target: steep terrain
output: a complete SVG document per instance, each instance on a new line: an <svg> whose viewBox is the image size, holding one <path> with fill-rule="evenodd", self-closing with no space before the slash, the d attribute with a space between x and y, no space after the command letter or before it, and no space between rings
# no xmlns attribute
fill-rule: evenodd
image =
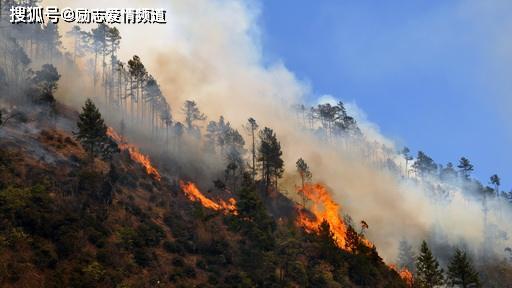
<svg viewBox="0 0 512 288"><path fill-rule="evenodd" d="M50 118L46 108L38 107L20 112L0 129L0 282L2 287L358 287L405 287L398 274L384 264L374 248L370 248L356 233L351 248L340 249L328 223L315 218L315 213L302 210L300 215L318 221L319 227L311 226L308 234L296 223L298 207L281 194L269 196L257 192L257 184L247 176L240 191L233 193L212 183L202 189L195 186L193 175L174 175L164 170L148 170L147 164L159 167L135 147L118 138L120 151L109 160L95 159L94 163L88 163L85 151L74 139L73 133L78 113L58 104L55 113Z"/></svg>

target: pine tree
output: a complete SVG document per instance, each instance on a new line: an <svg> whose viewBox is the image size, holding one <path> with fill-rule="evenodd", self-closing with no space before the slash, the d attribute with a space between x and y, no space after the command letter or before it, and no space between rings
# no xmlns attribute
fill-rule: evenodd
<svg viewBox="0 0 512 288"><path fill-rule="evenodd" d="M474 170L474 167L467 158L463 157L461 157L461 159L459 161L459 165L457 166L460 170L461 175L465 178L464 179L468 180L472 171Z"/></svg>
<svg viewBox="0 0 512 288"><path fill-rule="evenodd" d="M318 227L317 241L318 241L320 256L327 261L333 265L340 264L340 250L338 246L333 232L331 231L329 223L324 219Z"/></svg>
<svg viewBox="0 0 512 288"><path fill-rule="evenodd" d="M404 158L405 162L405 175L408 176L409 176L409 171L408 167L409 161L413 159L413 157L408 153L410 153L410 149L408 147L404 147L400 153Z"/></svg>
<svg viewBox="0 0 512 288"><path fill-rule="evenodd" d="M280 143L277 139L276 135L271 128L265 127L259 134L260 142L260 146L258 150L259 154L258 162L262 162L262 179L268 192L273 183L276 191L277 189L277 181L282 175L284 171L284 162L282 158L282 152Z"/></svg>
<svg viewBox="0 0 512 288"><path fill-rule="evenodd" d="M421 175L424 175L432 173L436 171L437 169L437 165L433 160L432 158L431 158L423 152L419 151L417 155L417 158L412 167Z"/></svg>
<svg viewBox="0 0 512 288"><path fill-rule="evenodd" d="M304 189L305 189L305 183L311 180L312 176L312 174L310 171L309 167L305 161L301 158L296 162L296 164L297 170L301 178L301 190L300 192L302 196L302 204L304 208L306 204L306 197Z"/></svg>
<svg viewBox="0 0 512 288"><path fill-rule="evenodd" d="M79 25L75 25L71 28L72 29L65 34L73 39L73 60L76 64L76 58L82 56L83 56L83 50L81 46L81 42L83 35L84 31L82 31L80 26Z"/></svg>
<svg viewBox="0 0 512 288"><path fill-rule="evenodd" d="M186 117L185 121L187 126L188 131L192 131L197 128L195 127L194 122L198 121L202 121L206 120L207 117L201 112L200 111L195 101L187 100L187 102L186 100L182 109Z"/></svg>
<svg viewBox="0 0 512 288"><path fill-rule="evenodd" d="M480 283L478 273L474 269L472 264L466 253L457 248L454 255L451 260L448 266L448 284L453 287L454 286L465 288L472 287L480 287Z"/></svg>
<svg viewBox="0 0 512 288"><path fill-rule="evenodd" d="M91 161L96 156L100 155L106 158L110 157L112 153L115 153L119 151L116 143L111 138L107 136L107 127L105 124L99 111L93 102L89 99L87 99L77 122L78 131L74 133L75 137L81 144L87 152Z"/></svg>
<svg viewBox="0 0 512 288"><path fill-rule="evenodd" d="M251 149L252 159L252 178L253 182L255 181L256 173L256 157L255 138L255 133L258 129L258 125L255 119L251 117L251 118L248 119L248 129L251 135L252 139L252 145Z"/></svg>
<svg viewBox="0 0 512 288"><path fill-rule="evenodd" d="M224 135L222 137L226 147L224 150L224 155L223 155L227 162L227 166L225 172L227 182L231 181L232 187L232 192L236 192L237 187L237 183L241 180L245 167L243 157L245 151L244 147L245 141L239 132L235 129L229 127L224 131Z"/></svg>
<svg viewBox="0 0 512 288"><path fill-rule="evenodd" d="M53 94L58 87L58 82L61 76L58 72L57 68L50 64L44 64L40 70L35 72L33 77L32 82L39 91L39 95L37 95L38 98L33 100L39 101L44 103L48 103L53 104L55 101Z"/></svg>
<svg viewBox="0 0 512 288"><path fill-rule="evenodd" d="M261 199L260 195L256 192L251 180L249 173L244 173L241 190L237 192L238 198L237 204L238 217L243 220L244 224L240 227L254 243L258 249L270 249L274 244L274 240L273 233L275 229L275 223L270 215Z"/></svg>
<svg viewBox="0 0 512 288"><path fill-rule="evenodd" d="M440 176L441 180L446 181L448 181L456 179L457 173L454 168L454 167L453 163L449 162L448 162L446 166L447 167L442 168L440 172Z"/></svg>
<svg viewBox="0 0 512 288"><path fill-rule="evenodd" d="M426 241L423 241L420 250L420 254L417 259L416 268L416 281L420 287L430 288L438 286L443 284L444 277L443 276L443 270L439 266L437 259L433 255L427 245Z"/></svg>
<svg viewBox="0 0 512 288"><path fill-rule="evenodd" d="M142 111L139 115L139 113L143 108L144 102L142 101L143 97L143 90L144 84L147 74L146 68L141 61L140 56L134 55L132 59L128 61L128 67L130 78L130 92L132 101L130 106L131 112L133 116L135 112L137 117L143 118L142 115ZM136 111L133 111L135 104L136 106ZM135 89L135 94L133 93L133 89Z"/></svg>
<svg viewBox="0 0 512 288"><path fill-rule="evenodd" d="M500 177L496 174L492 175L490 178L491 185L492 183L495 187L496 196L499 197L500 195L499 191L499 187L501 183L501 181Z"/></svg>

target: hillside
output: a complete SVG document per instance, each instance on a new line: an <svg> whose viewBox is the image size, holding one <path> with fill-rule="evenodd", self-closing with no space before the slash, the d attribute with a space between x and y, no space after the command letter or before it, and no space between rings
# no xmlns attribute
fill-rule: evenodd
<svg viewBox="0 0 512 288"><path fill-rule="evenodd" d="M138 152L120 145L121 151L109 160L95 159L94 163L89 163L85 152L72 133L76 128L77 112L58 104L54 118L47 118L43 107L19 112L0 129L0 218L2 223L0 233L0 282L2 287L405 287L398 274L384 264L375 250L359 244L351 252L337 248L327 223L323 225L319 233L307 233L295 224L296 210L294 204L284 196L275 195L271 197L258 193L251 179L246 179L242 189L235 195L226 189L219 189L212 183L200 191L212 191L192 197L184 192L196 186L180 181L177 176L159 170L161 178L148 172L141 162L134 161L131 154ZM290 207L286 213L275 207ZM217 203L232 203L231 208ZM278 217L270 211L281 211ZM187 180L194 180L193 175L188 175Z"/></svg>
<svg viewBox="0 0 512 288"><path fill-rule="evenodd" d="M327 63L340 69L358 68L349 73L321 69L320 88L287 59L288 54L275 56L268 48L260 15L265 8L246 0L146 0L148 7L163 5L170 21L161 24L77 23L10 23L10 12L22 18L23 7L11 12L11 5L45 6L53 0L0 0L0 287L470 287L512 287L512 193L505 168L506 151L489 151L501 136L500 124L471 141L463 140L475 132L468 119L483 127L492 119L481 109L466 117L461 101L451 102L454 113L440 113L438 107L423 107L423 100L431 100L425 78L413 85L404 77L395 77L398 70L420 78L428 75L407 66L384 73L366 64L365 49L354 49L349 58ZM329 49L316 49L295 55L308 61L351 44L345 40L342 46L329 45ZM394 49L374 45L383 61L393 63L404 55L387 56ZM468 82L437 72L429 83L455 81L457 87ZM467 127L456 129L433 125L436 115ZM357 90L349 89L350 83L364 74L380 72L384 76L358 81ZM456 90L449 89L433 95L455 95ZM80 7L83 2L68 0L65 5ZM377 6L364 4L364 9L382 12ZM389 83L398 91L413 90L404 94L386 89ZM309 34L296 31L293 42ZM364 58L364 65L351 65L352 60ZM402 133L392 133L389 127L401 127ZM91 1L100 8L108 3Z"/></svg>

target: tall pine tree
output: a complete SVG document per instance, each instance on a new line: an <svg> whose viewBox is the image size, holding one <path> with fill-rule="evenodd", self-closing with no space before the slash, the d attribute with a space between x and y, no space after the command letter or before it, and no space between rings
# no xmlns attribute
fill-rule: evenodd
<svg viewBox="0 0 512 288"><path fill-rule="evenodd" d="M297 170L300 176L301 180L301 189L300 193L302 197L302 204L304 208L306 205L306 197L304 189L305 189L305 184L311 180L312 176L312 174L306 162L301 158L300 157L296 163Z"/></svg>
<svg viewBox="0 0 512 288"><path fill-rule="evenodd" d="M439 266L438 260L434 257L427 244L426 241L423 241L420 250L420 254L417 259L416 268L417 268L416 275L416 282L420 288L430 288L442 285L444 281L443 270Z"/></svg>
<svg viewBox="0 0 512 288"><path fill-rule="evenodd" d="M470 176L472 171L474 171L474 167L467 158L463 157L461 157L459 161L459 165L457 167L460 169L460 173L461 175L464 179L469 180Z"/></svg>
<svg viewBox="0 0 512 288"><path fill-rule="evenodd" d="M262 179L265 185L266 191L268 192L273 183L275 191L277 191L277 181L282 175L284 171L284 162L282 158L282 152L280 143L277 139L276 135L272 129L265 127L259 134L260 142L260 146L258 150L259 154L258 162L262 163L261 164L262 170Z"/></svg>
<svg viewBox="0 0 512 288"><path fill-rule="evenodd" d="M118 152L119 150L116 143L107 135L107 128L99 111L93 102L89 99L87 99L77 122L78 131L74 133L75 137L81 144L87 152L89 156L89 160L92 161L95 156L102 156L106 158L110 157L112 153Z"/></svg>
<svg viewBox="0 0 512 288"><path fill-rule="evenodd" d="M252 158L252 178L253 182L255 181L256 173L256 156L255 137L255 133L258 129L258 125L255 119L251 117L251 118L248 119L248 129L251 135L252 139L252 146L251 150Z"/></svg>
<svg viewBox="0 0 512 288"><path fill-rule="evenodd" d="M475 287L481 287L478 274L474 269L472 264L467 256L465 252L457 248L454 255L450 261L448 268L448 284L453 287L455 286L464 288Z"/></svg>

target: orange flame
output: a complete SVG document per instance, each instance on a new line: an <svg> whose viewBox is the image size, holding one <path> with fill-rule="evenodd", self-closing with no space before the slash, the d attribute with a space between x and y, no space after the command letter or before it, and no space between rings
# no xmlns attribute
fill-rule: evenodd
<svg viewBox="0 0 512 288"><path fill-rule="evenodd" d="M157 169L153 166L148 156L141 153L137 147L131 144L126 143L125 139L120 135L112 128L108 126L107 135L109 136L116 142L121 150L127 150L129 153L131 159L141 165L145 168L147 174L150 175L160 182L161 176Z"/></svg>
<svg viewBox="0 0 512 288"><path fill-rule="evenodd" d="M179 184L181 188L185 194L191 201L199 202L205 207L217 211L221 210L235 214L237 214L236 207L236 200L233 198L229 198L227 202L219 199L218 203L210 199L203 195L194 183L190 182L186 183L180 180Z"/></svg>
<svg viewBox="0 0 512 288"><path fill-rule="evenodd" d="M301 189L300 193L304 193L305 198L309 200L312 203L309 209L315 216L313 220L302 208L299 212L299 215L297 220L298 224L305 228L309 232L317 232L319 226L323 220L327 221L338 245L338 246L343 248L345 245L345 236L347 229L344 222L340 217L339 211L340 207L331 197L326 187L321 184L306 184L303 189Z"/></svg>
<svg viewBox="0 0 512 288"><path fill-rule="evenodd" d="M411 272L406 268L404 267L400 269L399 270L395 264L389 264L388 266L393 270L397 272L403 281L406 283L407 287L408 287L412 288L414 285L414 278L412 272Z"/></svg>

